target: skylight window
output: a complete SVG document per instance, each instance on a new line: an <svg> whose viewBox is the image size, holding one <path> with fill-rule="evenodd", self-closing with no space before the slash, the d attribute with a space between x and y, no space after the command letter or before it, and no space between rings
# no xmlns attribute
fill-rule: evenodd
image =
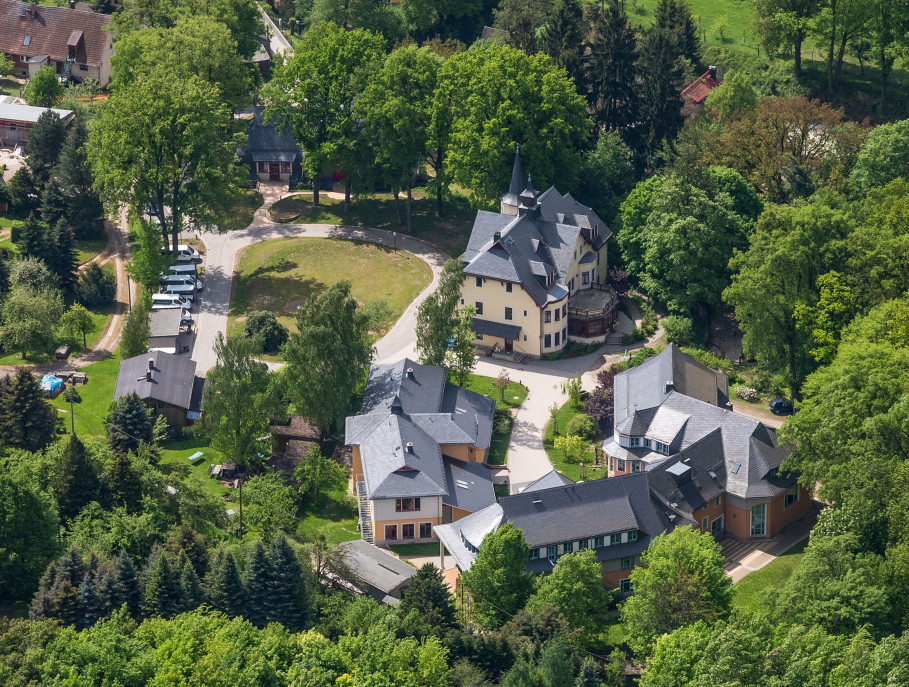
<svg viewBox="0 0 909 687"><path fill-rule="evenodd" d="M736 474L740 471L741 464L737 463L734 463L731 470L732 474Z"/></svg>
<svg viewBox="0 0 909 687"><path fill-rule="evenodd" d="M28 35L24 37L23 42L23 46L28 47L30 44L32 36Z"/></svg>

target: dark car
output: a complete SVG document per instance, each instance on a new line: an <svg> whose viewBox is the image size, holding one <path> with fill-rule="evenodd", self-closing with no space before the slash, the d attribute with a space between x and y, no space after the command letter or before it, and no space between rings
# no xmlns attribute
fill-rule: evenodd
<svg viewBox="0 0 909 687"><path fill-rule="evenodd" d="M783 398L777 398L770 401L769 407L771 412L776 415L791 415L794 411L792 402Z"/></svg>

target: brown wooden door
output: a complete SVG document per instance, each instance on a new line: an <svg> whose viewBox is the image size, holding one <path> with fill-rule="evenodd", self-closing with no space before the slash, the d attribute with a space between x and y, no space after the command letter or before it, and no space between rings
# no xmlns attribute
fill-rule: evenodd
<svg viewBox="0 0 909 687"><path fill-rule="evenodd" d="M280 181L280 163L269 163L269 179L272 181Z"/></svg>
<svg viewBox="0 0 909 687"><path fill-rule="evenodd" d="M504 347L505 351L509 352L513 351L513 341L509 339L505 339L504 342Z"/></svg>

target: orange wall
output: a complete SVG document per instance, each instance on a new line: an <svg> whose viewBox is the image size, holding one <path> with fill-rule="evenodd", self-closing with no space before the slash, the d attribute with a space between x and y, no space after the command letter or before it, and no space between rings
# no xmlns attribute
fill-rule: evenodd
<svg viewBox="0 0 909 687"><path fill-rule="evenodd" d="M629 578L633 569L628 569L622 570L601 573L602 585L608 589L616 589L620 587L620 583L622 579Z"/></svg>
<svg viewBox="0 0 909 687"><path fill-rule="evenodd" d="M768 518L769 516L768 531L769 534L774 534L807 513L811 508L811 501L810 494L799 485L799 500L788 508L784 508L785 500L785 494L781 495L772 503L768 505Z"/></svg>
<svg viewBox="0 0 909 687"><path fill-rule="evenodd" d="M713 521L722 515L725 515L726 496L723 493L719 506L714 506L714 500L710 500L707 505L697 510L692 514L700 529L704 517L707 516L708 518L707 528L702 531L711 532L710 528Z"/></svg>
<svg viewBox="0 0 909 687"><path fill-rule="evenodd" d="M482 462L485 458L486 450L476 448L472 446L463 445L439 445L443 454L452 457L465 461Z"/></svg>
<svg viewBox="0 0 909 687"><path fill-rule="evenodd" d="M434 526L441 524L441 518L437 517L425 517L413 518L411 517L398 520L374 521L374 536L376 543L380 543L385 542L385 525L398 525L397 540L390 541L391 544L398 543L416 541L430 541L436 539L434 535L428 538L420 539L419 534L419 524L429 522ZM402 524L414 524L414 539L402 539Z"/></svg>

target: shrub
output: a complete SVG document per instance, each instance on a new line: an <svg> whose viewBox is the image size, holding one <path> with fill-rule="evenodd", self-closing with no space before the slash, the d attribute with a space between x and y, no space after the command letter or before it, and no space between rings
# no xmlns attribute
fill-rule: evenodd
<svg viewBox="0 0 909 687"><path fill-rule="evenodd" d="M648 359L656 355L660 352L655 349L647 347L644 347L637 350L628 360L619 362L615 366L618 373L638 366L645 362Z"/></svg>
<svg viewBox="0 0 909 687"><path fill-rule="evenodd" d="M248 316L244 328L244 337L251 338L261 335L263 342L263 350L267 352L277 351L288 339L288 329L278 321L273 313L268 311L253 311Z"/></svg>
<svg viewBox="0 0 909 687"><path fill-rule="evenodd" d="M494 414L494 420L493 427L494 431L501 433L506 433L511 429L513 418L512 414L507 408L501 407L496 407Z"/></svg>
<svg viewBox="0 0 909 687"><path fill-rule="evenodd" d="M693 343L694 336L693 329L693 324L691 319L680 315L669 315L662 320L666 338L668 342L681 346L687 346Z"/></svg>
<svg viewBox="0 0 909 687"><path fill-rule="evenodd" d="M581 413L571 418L567 424L566 433L569 435L577 435L587 441L591 441L596 436L597 430L597 425L589 415Z"/></svg>
<svg viewBox="0 0 909 687"><path fill-rule="evenodd" d="M735 388L735 393L738 398L744 401L754 403L760 401L760 394L756 389L748 387L740 386Z"/></svg>
<svg viewBox="0 0 909 687"><path fill-rule="evenodd" d="M681 347L682 352L692 357L702 364L712 369L721 371L728 376L733 376L735 370L731 362L710 352L699 349L686 347Z"/></svg>
<svg viewBox="0 0 909 687"><path fill-rule="evenodd" d="M370 330L377 334L385 330L387 325L394 315L394 311L386 298L375 298L369 302L360 309L360 313L368 320Z"/></svg>
<svg viewBox="0 0 909 687"><path fill-rule="evenodd" d="M113 303L116 293L116 279L114 275L105 273L97 263L91 262L81 273L75 288L77 299L85 306L89 308L102 307Z"/></svg>

